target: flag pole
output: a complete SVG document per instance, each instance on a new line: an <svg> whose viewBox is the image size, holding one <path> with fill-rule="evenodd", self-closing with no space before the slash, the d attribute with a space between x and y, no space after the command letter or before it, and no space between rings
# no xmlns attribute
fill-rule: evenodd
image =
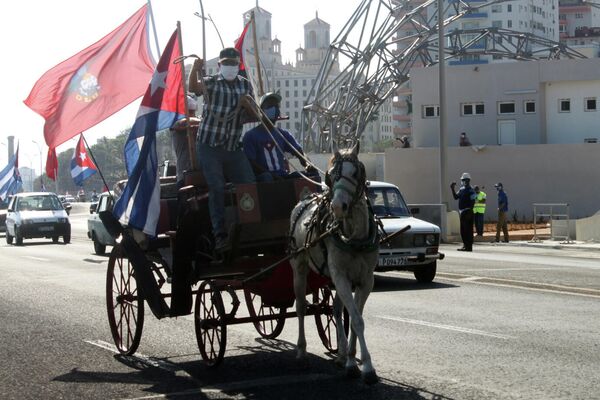
<svg viewBox="0 0 600 400"><path fill-rule="evenodd" d="M205 72L206 58L206 41L205 24L206 20L205 16L204 11L202 0L199 0L200 9L201 13L202 25L202 31L203 53L203 61L204 61L202 69L203 76L206 76ZM181 40L180 43L181 45Z"/></svg>
<svg viewBox="0 0 600 400"><path fill-rule="evenodd" d="M187 91L185 75L185 67L183 61L179 63L180 65L182 76L181 82L184 95L184 104L187 123L186 126L186 131L188 144L188 148L192 169L193 170L197 170L197 164L195 148L195 140L194 133L190 127L191 123L189 115L189 111L187 101ZM181 29L181 25L180 21L177 21L177 30L179 50L180 54L183 54L183 50Z"/></svg>
<svg viewBox="0 0 600 400"><path fill-rule="evenodd" d="M90 147L87 142L82 132L81 134L81 138L82 137L86 148L93 162L97 169L102 181L104 185L108 190L108 192L114 202L114 199L109 187L101 171L101 169L96 160Z"/></svg>
<svg viewBox="0 0 600 400"><path fill-rule="evenodd" d="M161 53L159 45L157 33L156 26L154 18L151 0L147 0L148 5L150 18L152 24L156 49L157 49L158 59L160 59Z"/></svg>
<svg viewBox="0 0 600 400"><path fill-rule="evenodd" d="M259 58L258 49L257 37L256 28L255 13L253 10L251 13L252 27L253 35L254 53L259 86L258 91L258 95L259 97L264 94L263 89L263 85Z"/></svg>

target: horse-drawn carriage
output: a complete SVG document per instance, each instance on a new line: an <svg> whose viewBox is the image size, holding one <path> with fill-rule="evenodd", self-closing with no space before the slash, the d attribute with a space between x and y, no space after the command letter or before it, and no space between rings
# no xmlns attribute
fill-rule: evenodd
<svg viewBox="0 0 600 400"><path fill-rule="evenodd" d="M221 362L225 353L228 325L252 322L260 335L266 338L275 338L282 332L286 318L295 317L297 313L288 311L294 302L292 270L286 256L288 242L290 213L299 200L319 190L318 186L303 179L292 179L265 183L229 185L226 191L226 219L230 227L231 247L224 252L215 253L208 212L208 194L201 175L197 171L185 177L188 185L176 191L174 180L161 178L161 207L157 237L150 240L136 240L134 233L121 227L108 212L100 217L113 235L120 236L120 244L114 247L109 259L106 283L108 317L113 338L118 350L124 354L133 354L139 345L144 323L145 300L156 318L176 317L193 313L198 346L202 357L208 365L215 366ZM329 279L313 273L308 280L307 293L310 297L306 313L315 317L318 333L325 347L335 353L337 346L336 331L337 327L332 317L333 300ZM241 295L246 305L248 316L238 317Z"/></svg>

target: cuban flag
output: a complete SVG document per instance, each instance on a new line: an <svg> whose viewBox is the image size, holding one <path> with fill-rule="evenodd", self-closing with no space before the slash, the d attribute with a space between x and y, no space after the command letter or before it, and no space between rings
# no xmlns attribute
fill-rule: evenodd
<svg viewBox="0 0 600 400"><path fill-rule="evenodd" d="M82 186L84 181L97 172L97 168L93 162L88 156L82 134L81 134L71 160L71 175L74 181L77 186Z"/></svg>
<svg viewBox="0 0 600 400"><path fill-rule="evenodd" d="M122 224L138 229L151 236L155 236L160 210L160 178L158 172L158 163L156 151L156 132L171 127L176 121L185 117L185 93L183 87L182 66L173 62L181 55L180 44L178 38L178 29L171 37L161 57L141 104L134 124L130 132L124 148L125 162L128 175L128 181L122 195L116 203L113 209L113 214Z"/></svg>
<svg viewBox="0 0 600 400"><path fill-rule="evenodd" d="M22 180L18 168L18 156L19 148L17 145L17 150L15 154L10 158L7 165L0 173L0 201L5 201L7 197L16 193L20 191L22 187Z"/></svg>

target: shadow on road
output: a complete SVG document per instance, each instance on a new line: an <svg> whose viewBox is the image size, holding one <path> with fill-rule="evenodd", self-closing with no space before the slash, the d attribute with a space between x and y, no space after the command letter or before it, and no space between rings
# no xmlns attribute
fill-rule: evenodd
<svg viewBox="0 0 600 400"><path fill-rule="evenodd" d="M235 347L229 350L224 362L216 368L207 367L204 363L198 360L174 362L181 356L147 359L134 356L114 355L115 360L132 370L128 372L83 371L76 369L54 378L54 381L73 383L98 383L121 384L118 388L121 396L126 392L122 384L141 385L145 387L131 389L131 391L141 390L148 396L158 395L162 398L191 399L237 398L250 399L287 399L291 400L326 399L362 400L367 399L446 399L446 397L415 387L380 376L380 382L374 385L366 385L360 379L352 380L345 377L344 370L336 367L330 355L326 358L309 353L305 362L300 362L295 359L295 346L290 342L273 339L269 340L258 338L255 346ZM318 353L322 350L313 348Z"/></svg>
<svg viewBox="0 0 600 400"><path fill-rule="evenodd" d="M373 292L402 291L407 290L413 290L446 289L459 287L456 285L438 282L435 281L427 284L419 283L413 278L406 278L395 275L396 276L376 274L375 277L375 283Z"/></svg>

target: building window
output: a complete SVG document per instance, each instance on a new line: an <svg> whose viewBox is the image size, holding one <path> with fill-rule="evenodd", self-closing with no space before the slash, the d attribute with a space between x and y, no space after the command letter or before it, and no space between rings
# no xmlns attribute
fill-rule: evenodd
<svg viewBox="0 0 600 400"><path fill-rule="evenodd" d="M514 114L515 112L515 102L498 102L498 114Z"/></svg>
<svg viewBox="0 0 600 400"><path fill-rule="evenodd" d="M485 111L484 103L462 103L461 106L461 116L465 116L484 115Z"/></svg>
<svg viewBox="0 0 600 400"><path fill-rule="evenodd" d="M294 90L294 97L298 97L298 91L296 90Z"/></svg>
<svg viewBox="0 0 600 400"><path fill-rule="evenodd" d="M512 28L512 20L507 20L507 26L508 28Z"/></svg>
<svg viewBox="0 0 600 400"><path fill-rule="evenodd" d="M583 18L583 14L581 13L575 13L575 18L577 19L581 19Z"/></svg>
<svg viewBox="0 0 600 400"><path fill-rule="evenodd" d="M281 82L280 81L276 81L276 86L279 88L281 86Z"/></svg>
<svg viewBox="0 0 600 400"><path fill-rule="evenodd" d="M285 82L285 86L288 87L289 87L289 80L286 80Z"/></svg>
<svg viewBox="0 0 600 400"><path fill-rule="evenodd" d="M513 5L509 4L507 6L507 12L512 12L512 6Z"/></svg>
<svg viewBox="0 0 600 400"><path fill-rule="evenodd" d="M535 101L531 100L527 100L525 101L524 102L524 113L528 114L532 114L536 112L536 105Z"/></svg>
<svg viewBox="0 0 600 400"><path fill-rule="evenodd" d="M303 79L303 86L306 86L307 82L306 79Z"/></svg>
<svg viewBox="0 0 600 400"><path fill-rule="evenodd" d="M439 117L439 106L437 105L424 105L422 111L422 117L425 118L434 118Z"/></svg>
<svg viewBox="0 0 600 400"><path fill-rule="evenodd" d="M294 87L297 87L298 85L298 80L294 80Z"/></svg>
<svg viewBox="0 0 600 400"><path fill-rule="evenodd" d="M501 13L502 11L502 5L492 5L491 10L492 13Z"/></svg>
<svg viewBox="0 0 600 400"><path fill-rule="evenodd" d="M305 90L303 90L303 96L305 99L307 95L307 91Z"/></svg>
<svg viewBox="0 0 600 400"><path fill-rule="evenodd" d="M288 98L289 96L289 92L287 89L285 92L285 97Z"/></svg>
<svg viewBox="0 0 600 400"><path fill-rule="evenodd" d="M559 112L563 113L567 113L570 112L570 99L559 99Z"/></svg>
<svg viewBox="0 0 600 400"><path fill-rule="evenodd" d="M596 111L597 109L597 104L595 96L590 98L585 98L584 101L584 105L585 111Z"/></svg>

